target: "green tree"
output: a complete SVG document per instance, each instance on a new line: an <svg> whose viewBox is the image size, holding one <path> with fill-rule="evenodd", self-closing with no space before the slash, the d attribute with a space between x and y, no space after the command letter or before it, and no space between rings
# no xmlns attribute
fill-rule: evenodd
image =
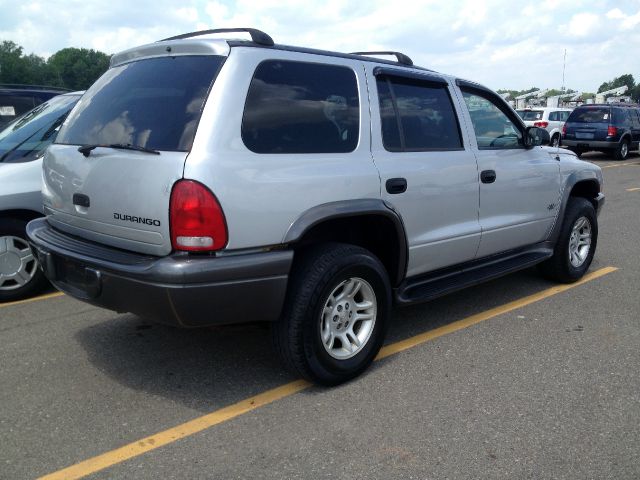
<svg viewBox="0 0 640 480"><path fill-rule="evenodd" d="M620 87L626 85L630 91L634 89L635 85L635 81L632 74L625 74L615 78L608 82L603 82L598 89L597 93L599 93Z"/></svg>
<svg viewBox="0 0 640 480"><path fill-rule="evenodd" d="M103 53L98 51L80 48L66 48L57 52L48 59L47 64L50 70L50 74L63 86L75 90L80 90L88 88L92 83L108 69L110 57Z"/></svg>
<svg viewBox="0 0 640 480"><path fill-rule="evenodd" d="M25 83L23 78L27 77L26 67L22 58L22 47L11 41L5 41L0 42L0 83Z"/></svg>

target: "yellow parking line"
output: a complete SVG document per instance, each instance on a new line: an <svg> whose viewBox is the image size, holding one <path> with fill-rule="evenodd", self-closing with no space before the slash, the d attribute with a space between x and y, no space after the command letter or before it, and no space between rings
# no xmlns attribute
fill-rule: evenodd
<svg viewBox="0 0 640 480"><path fill-rule="evenodd" d="M16 301L4 303L0 303L0 308L12 306L27 303L58 297L65 294L61 292L55 292L53 293L47 294L23 300Z"/></svg>
<svg viewBox="0 0 640 480"><path fill-rule="evenodd" d="M128 444L44 476L40 480L64 480L78 479L97 472L199 432L301 391L312 385L304 380L297 380L249 398L195 419ZM525 306L576 287L617 270L615 267L605 267L587 275L581 280L572 284L560 285L469 317L384 347L376 359L377 360L393 355L444 335L452 333Z"/></svg>
<svg viewBox="0 0 640 480"><path fill-rule="evenodd" d="M631 192L638 191L640 190L640 186L639 188L632 188L626 189L627 192Z"/></svg>
<svg viewBox="0 0 640 480"><path fill-rule="evenodd" d="M640 163L636 162L631 163L631 162L627 163L623 163L601 166L602 169L611 168L621 167L626 166L639 166L640 164Z"/></svg>

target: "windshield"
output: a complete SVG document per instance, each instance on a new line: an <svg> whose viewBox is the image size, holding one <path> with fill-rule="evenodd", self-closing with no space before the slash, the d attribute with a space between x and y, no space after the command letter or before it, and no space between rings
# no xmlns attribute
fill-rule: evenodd
<svg viewBox="0 0 640 480"><path fill-rule="evenodd" d="M537 110L518 110L517 112L524 121L532 121L541 120L543 116L543 111Z"/></svg>
<svg viewBox="0 0 640 480"><path fill-rule="evenodd" d="M607 107L588 107L574 110L568 118L567 122L586 123L610 123L611 119L611 109Z"/></svg>
<svg viewBox="0 0 640 480"><path fill-rule="evenodd" d="M30 161L38 157L44 152L45 148L53 142L63 121L80 97L80 95L61 95L53 98L31 110L8 125L0 133L0 163L13 163Z"/></svg>
<svg viewBox="0 0 640 480"><path fill-rule="evenodd" d="M132 145L162 151L190 151L203 106L210 87L224 59L218 56L179 56L144 59L111 68L89 89L78 106L64 124L56 143L76 145L106 145L113 144Z"/></svg>

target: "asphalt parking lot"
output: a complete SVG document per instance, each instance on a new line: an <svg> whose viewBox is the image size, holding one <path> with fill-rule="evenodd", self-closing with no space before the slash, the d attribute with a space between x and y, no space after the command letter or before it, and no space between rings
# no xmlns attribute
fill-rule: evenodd
<svg viewBox="0 0 640 480"><path fill-rule="evenodd" d="M93 307L56 293L25 302L0 306L0 478L119 478L384 479L499 478L640 479L640 214L640 154L620 163L595 153L583 157L604 167L606 204L600 219L600 237L590 276L579 284L561 288L528 270L421 305L398 310L383 355L363 377L333 390L309 386L284 372L271 349L267 328L257 325L190 331L149 324L132 315L120 315Z"/></svg>

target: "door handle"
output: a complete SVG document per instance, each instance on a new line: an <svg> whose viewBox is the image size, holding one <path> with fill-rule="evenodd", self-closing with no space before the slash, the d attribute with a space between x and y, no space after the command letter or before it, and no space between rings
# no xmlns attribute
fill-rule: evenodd
<svg viewBox="0 0 640 480"><path fill-rule="evenodd" d="M491 183L495 182L496 178L496 172L493 170L485 170L481 172L480 177L482 183Z"/></svg>
<svg viewBox="0 0 640 480"><path fill-rule="evenodd" d="M385 184L387 192L390 194L397 194L404 193L407 188L407 180L404 178L392 178L387 180Z"/></svg>

